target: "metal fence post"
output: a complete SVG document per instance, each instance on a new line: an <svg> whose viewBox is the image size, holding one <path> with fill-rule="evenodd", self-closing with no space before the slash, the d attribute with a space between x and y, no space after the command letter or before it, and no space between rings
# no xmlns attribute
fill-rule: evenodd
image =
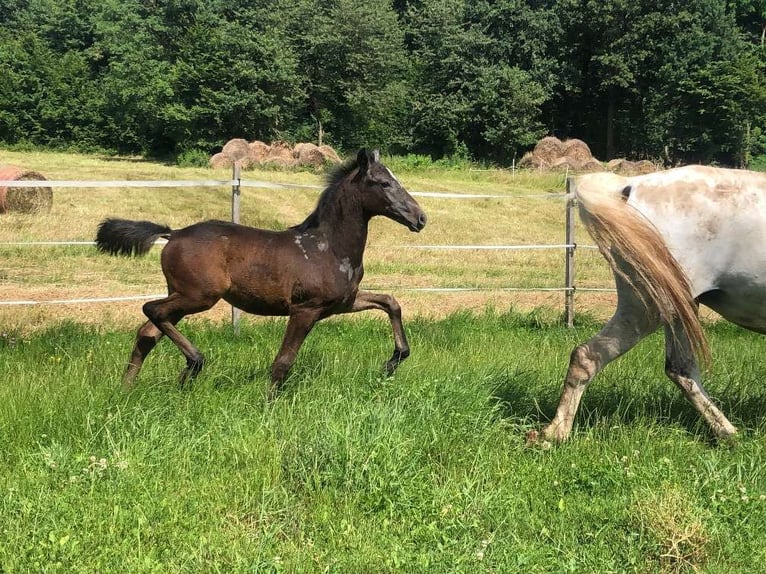
<svg viewBox="0 0 766 574"><path fill-rule="evenodd" d="M567 177L566 188L567 193L565 223L566 227L565 236L566 247L565 252L565 320L568 327L573 327L574 319L575 266L575 252L576 248L575 237L575 213L576 200L574 194L576 184L573 177Z"/></svg>
<svg viewBox="0 0 766 574"><path fill-rule="evenodd" d="M241 169L239 162L234 162L233 169L232 200L231 206L232 218L232 222L238 224L240 223L240 191ZM238 336L240 332L240 324L241 310L232 305L231 310L232 323L234 334Z"/></svg>

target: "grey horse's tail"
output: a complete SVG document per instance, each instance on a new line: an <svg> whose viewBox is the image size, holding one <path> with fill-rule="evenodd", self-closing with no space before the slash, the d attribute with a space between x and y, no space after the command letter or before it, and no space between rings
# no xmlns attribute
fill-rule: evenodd
<svg viewBox="0 0 766 574"><path fill-rule="evenodd" d="M688 278L680 265L671 253L657 229L639 212L624 201L623 196L627 181L614 175L597 173L581 176L575 192L582 221L615 273L635 288L646 305L654 307L664 323L672 328L675 320L680 321L693 350L702 364L708 367L711 363L710 350L697 313L697 307Z"/></svg>
<svg viewBox="0 0 766 574"><path fill-rule="evenodd" d="M168 239L173 231L170 227L147 221L136 221L114 218L109 218L102 221L98 226L95 242L98 250L113 255L141 256L147 253L157 239L162 238Z"/></svg>

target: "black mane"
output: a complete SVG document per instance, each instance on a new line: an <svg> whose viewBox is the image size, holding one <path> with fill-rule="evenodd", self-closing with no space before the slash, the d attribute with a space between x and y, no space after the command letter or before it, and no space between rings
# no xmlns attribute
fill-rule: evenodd
<svg viewBox="0 0 766 574"><path fill-rule="evenodd" d="M358 167L358 157L354 157L334 168L326 177L326 187L321 194L315 208L309 216L300 224L288 228L300 232L304 232L319 225L320 215L324 210L333 200L340 183Z"/></svg>

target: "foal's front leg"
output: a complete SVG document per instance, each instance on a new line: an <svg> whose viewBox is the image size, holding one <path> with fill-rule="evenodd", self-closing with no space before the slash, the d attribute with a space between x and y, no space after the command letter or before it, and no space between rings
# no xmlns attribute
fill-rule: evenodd
<svg viewBox="0 0 766 574"><path fill-rule="evenodd" d="M385 363L384 368L386 375L392 375L400 363L410 355L410 350L403 326L401 315L401 307L397 301L393 296L386 294L380 294L364 291L359 291L354 302L352 307L348 312L357 312L372 309L382 310L386 312L390 320L393 331L395 347L392 357Z"/></svg>
<svg viewBox="0 0 766 574"><path fill-rule="evenodd" d="M272 365L271 384L269 391L269 398L274 398L280 389L288 372L294 363L298 352L308 334L321 316L321 311L314 309L309 310L301 309L291 312L281 347Z"/></svg>

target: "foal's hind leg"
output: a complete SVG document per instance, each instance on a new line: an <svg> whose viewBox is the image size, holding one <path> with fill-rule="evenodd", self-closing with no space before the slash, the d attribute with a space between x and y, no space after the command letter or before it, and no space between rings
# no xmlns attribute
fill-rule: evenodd
<svg viewBox="0 0 766 574"><path fill-rule="evenodd" d="M410 355L410 349L403 326L401 315L401 307L397 301L393 296L386 294L380 294L364 291L359 291L352 307L349 312L357 312L372 309L377 309L385 311L388 315L393 331L395 346L392 357L385 363L384 368L386 375L392 375L400 363Z"/></svg>
<svg viewBox="0 0 766 574"><path fill-rule="evenodd" d="M679 388L686 398L706 421L715 435L720 439L726 439L736 434L737 430L711 400L706 393L700 382L701 378L695 357L690 347L689 341L680 324L676 324L673 330L666 326L665 330L666 352L665 373Z"/></svg>
<svg viewBox="0 0 766 574"><path fill-rule="evenodd" d="M162 338L163 334L151 321L147 321L139 328L133 350L122 381L123 388L128 389L132 387L135 379L139 372L147 355L156 345L158 341Z"/></svg>
<svg viewBox="0 0 766 574"><path fill-rule="evenodd" d="M626 286L622 281L618 279L618 306L614 315L598 334L572 351L568 370L556 414L550 423L543 431L543 435L547 440L560 441L568 439L581 398L588 384L599 371L610 362L634 347L639 341L656 330L661 323L654 309L647 309L632 289Z"/></svg>
<svg viewBox="0 0 766 574"><path fill-rule="evenodd" d="M174 292L166 298L146 303L143 307L144 313L150 320L163 334L168 336L185 356L187 361L187 366L181 373L179 383L182 387L189 378L193 378L202 370L204 363L204 358L202 354L175 326L184 316L208 310L218 301L219 297L201 295L195 298L187 296L179 292Z"/></svg>

